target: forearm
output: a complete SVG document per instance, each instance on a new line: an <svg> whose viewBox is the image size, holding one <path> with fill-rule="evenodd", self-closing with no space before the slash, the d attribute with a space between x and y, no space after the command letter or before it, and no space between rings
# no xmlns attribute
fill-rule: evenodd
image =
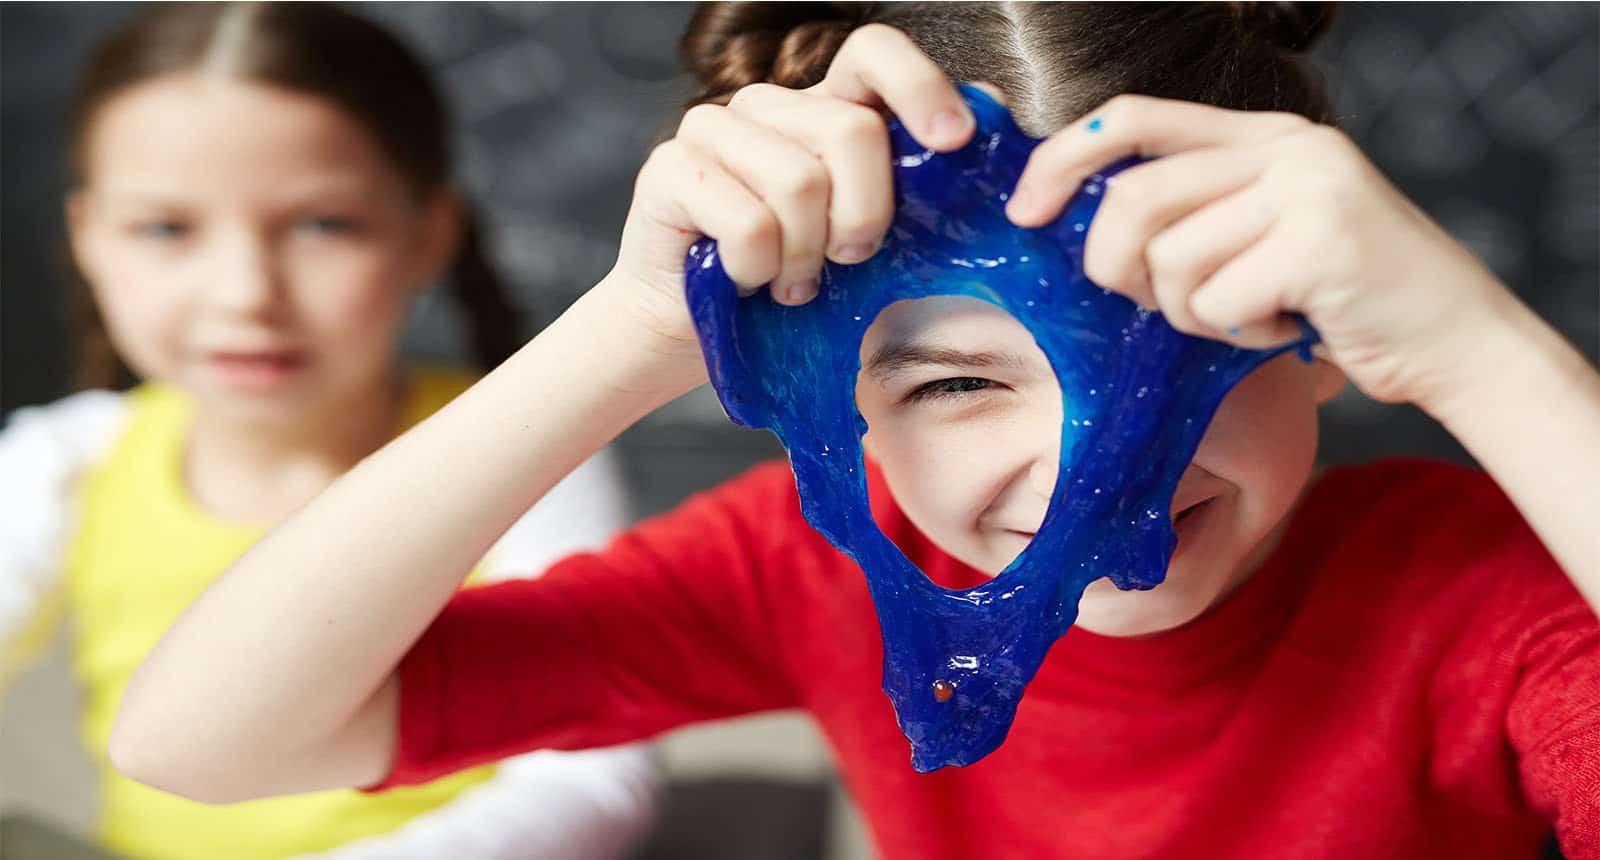
<svg viewBox="0 0 1600 860"><path fill-rule="evenodd" d="M1600 375L1589 361L1530 310L1507 294L1504 306L1496 309L1496 325L1486 326L1470 355L1463 357L1462 383L1452 388L1452 396L1424 405L1472 454L1506 492L1591 605L1600 613L1600 452Z"/></svg>
<svg viewBox="0 0 1600 860"><path fill-rule="evenodd" d="M323 786L301 784L296 772L318 757L352 760L337 774L323 770L315 782L363 782L381 778L388 761L348 752L352 720L373 724L369 702L381 688L392 707L393 691L384 681L482 555L511 524L567 473L645 413L693 384L678 362L665 362L636 331L621 325L599 288L584 297L536 339L448 406L363 462L253 548L188 609L136 673L126 693L111 747L120 767L170 788L220 799ZM326 747L343 736L337 755Z"/></svg>

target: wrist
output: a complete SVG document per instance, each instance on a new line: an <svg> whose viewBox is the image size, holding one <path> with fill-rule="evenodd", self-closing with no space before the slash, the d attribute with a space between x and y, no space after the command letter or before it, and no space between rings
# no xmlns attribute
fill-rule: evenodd
<svg viewBox="0 0 1600 860"><path fill-rule="evenodd" d="M1485 410L1519 410L1524 396L1570 374L1576 379L1587 369L1586 364L1553 328L1502 286L1493 301L1486 303L1470 324L1460 326L1453 340L1460 344L1447 371L1441 373L1440 383L1415 403L1458 437Z"/></svg>
<svg viewBox="0 0 1600 860"><path fill-rule="evenodd" d="M687 320L687 307L665 308L661 315L670 319L659 319L638 301L641 285L618 278L614 273L607 275L574 303L562 317L589 341L594 355L603 358L605 382L623 394L652 400L655 408L706 382L707 374L704 357L691 327L669 318L675 313Z"/></svg>

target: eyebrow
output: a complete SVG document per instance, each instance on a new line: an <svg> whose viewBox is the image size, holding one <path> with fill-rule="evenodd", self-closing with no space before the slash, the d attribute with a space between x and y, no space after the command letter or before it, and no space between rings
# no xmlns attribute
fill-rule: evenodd
<svg viewBox="0 0 1600 860"><path fill-rule="evenodd" d="M885 344L874 352L865 364L866 372L880 383L908 368L930 365L969 369L981 369L1001 366L1016 369L1024 369L1025 363L1018 354L1008 351L985 351L975 352L906 342Z"/></svg>
<svg viewBox="0 0 1600 860"><path fill-rule="evenodd" d="M360 179L347 176L332 176L280 190L283 199L294 205L331 196L345 196L368 197L371 193L370 184ZM106 198L124 204L162 207L186 205L189 201L180 193L174 193L170 188L137 184L109 187L102 192Z"/></svg>

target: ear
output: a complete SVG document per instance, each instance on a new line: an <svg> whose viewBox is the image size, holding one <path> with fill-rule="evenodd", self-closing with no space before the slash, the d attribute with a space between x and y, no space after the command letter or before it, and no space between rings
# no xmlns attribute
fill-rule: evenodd
<svg viewBox="0 0 1600 860"><path fill-rule="evenodd" d="M464 209L460 195L453 188L441 187L424 203L421 226L423 234L420 238L417 262L417 283L426 285L435 282L455 261L463 239L464 225Z"/></svg>
<svg viewBox="0 0 1600 860"><path fill-rule="evenodd" d="M64 210L70 251L74 265L86 275L92 268L90 260L89 221L92 216L90 201L83 190L73 190L68 193L64 202Z"/></svg>
<svg viewBox="0 0 1600 860"><path fill-rule="evenodd" d="M1315 402L1320 405L1329 401L1341 391L1347 382L1347 376L1338 366L1326 358L1316 357L1313 361L1312 369L1313 375L1313 387Z"/></svg>

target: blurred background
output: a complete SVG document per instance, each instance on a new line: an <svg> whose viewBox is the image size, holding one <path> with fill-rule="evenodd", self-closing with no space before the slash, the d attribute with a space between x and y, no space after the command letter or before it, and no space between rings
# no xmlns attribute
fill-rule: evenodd
<svg viewBox="0 0 1600 860"><path fill-rule="evenodd" d="M1588 4L1389 4L1348 4L1317 56L1336 97L1341 123L1405 192L1475 252L1594 361L1600 359L1600 9ZM658 135L671 128L688 86L676 76L676 39L692 8L686 3L375 3L352 7L388 25L431 62L455 111L462 175L489 230L493 254L534 320L549 321L610 267L636 170ZM18 3L0 10L0 414L70 393L72 362L64 296L65 121L74 75L92 44L138 6L125 3ZM682 788L670 804L670 838L687 857L823 857L852 860L871 856L846 797L833 781L826 748L802 716L778 714L680 732L665 742L668 771ZM0 809L70 832L83 830L92 816L91 769L76 753L72 685L60 641L50 658L11 690L0 716ZM781 450L767 434L733 428L704 389L650 417L619 440L638 517L654 513ZM1323 458L1333 463L1412 454L1466 460L1451 438L1417 410L1373 403L1351 390L1323 411ZM418 357L461 357L464 340L447 301L419 308L407 340Z"/></svg>

